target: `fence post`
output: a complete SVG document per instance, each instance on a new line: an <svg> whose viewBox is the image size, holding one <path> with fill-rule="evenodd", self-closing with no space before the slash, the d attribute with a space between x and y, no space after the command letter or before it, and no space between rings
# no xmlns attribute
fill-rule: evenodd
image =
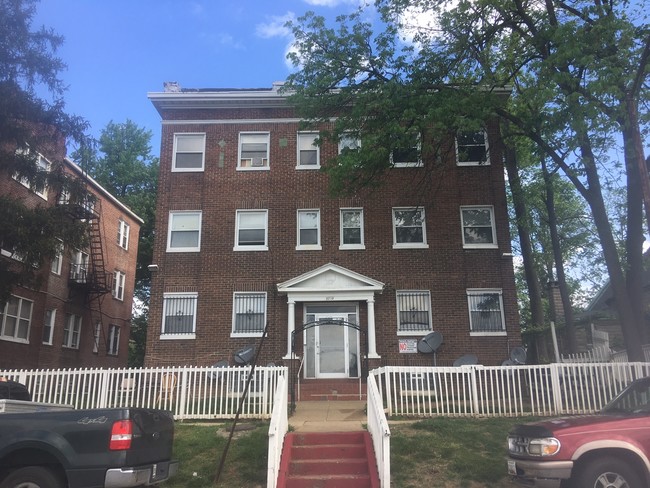
<svg viewBox="0 0 650 488"><path fill-rule="evenodd" d="M557 415L563 413L562 391L560 381L560 364L556 363L552 363L549 370L551 377L551 382L553 394L553 403L555 410L554 414Z"/></svg>
<svg viewBox="0 0 650 488"><path fill-rule="evenodd" d="M470 374L471 390L471 396L472 414L475 415L480 411L478 390L477 383L477 374L478 370L484 368L479 365L472 365L467 367Z"/></svg>
<svg viewBox="0 0 650 488"><path fill-rule="evenodd" d="M110 371L112 370L108 370L101 370L101 385L100 390L99 403L98 408L108 408L108 390Z"/></svg>
<svg viewBox="0 0 650 488"><path fill-rule="evenodd" d="M384 381L388 411L388 415L391 416L393 415L393 410L392 393L390 385L390 367L385 366L380 369L380 373L383 373L384 377Z"/></svg>
<svg viewBox="0 0 650 488"><path fill-rule="evenodd" d="M182 372L180 376L180 382L179 386L180 390L178 410L178 419L184 419L187 410L186 405L187 400L188 380L188 375L187 366L182 367Z"/></svg>

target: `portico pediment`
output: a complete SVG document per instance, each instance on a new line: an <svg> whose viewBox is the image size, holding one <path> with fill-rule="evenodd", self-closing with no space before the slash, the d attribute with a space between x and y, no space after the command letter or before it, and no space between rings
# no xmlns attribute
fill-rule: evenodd
<svg viewBox="0 0 650 488"><path fill-rule="evenodd" d="M280 293L313 292L336 291L345 291L349 292L353 291L376 292L381 293L385 284L368 277L332 263L329 263L320 267L279 284L277 289Z"/></svg>

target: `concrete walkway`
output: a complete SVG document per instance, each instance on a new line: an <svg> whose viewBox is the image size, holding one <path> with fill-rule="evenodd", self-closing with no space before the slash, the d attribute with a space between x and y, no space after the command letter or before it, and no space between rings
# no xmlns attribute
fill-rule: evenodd
<svg viewBox="0 0 650 488"><path fill-rule="evenodd" d="M337 432L366 430L367 418L365 410L366 406L366 401L340 401L304 401L296 403L296 411L289 418L289 424L293 429L294 432Z"/></svg>

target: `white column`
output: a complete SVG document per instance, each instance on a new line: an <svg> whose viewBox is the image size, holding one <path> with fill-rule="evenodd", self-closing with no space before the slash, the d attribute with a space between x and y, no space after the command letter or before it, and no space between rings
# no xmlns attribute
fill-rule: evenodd
<svg viewBox="0 0 650 488"><path fill-rule="evenodd" d="M287 351L286 356L282 359L291 359L291 344L293 333L295 330L295 302L293 299L289 299L288 304L288 319L287 342Z"/></svg>
<svg viewBox="0 0 650 488"><path fill-rule="evenodd" d="M367 298L367 309L368 331L368 359L378 359L381 357L377 354L376 347L375 315L374 304L374 297Z"/></svg>

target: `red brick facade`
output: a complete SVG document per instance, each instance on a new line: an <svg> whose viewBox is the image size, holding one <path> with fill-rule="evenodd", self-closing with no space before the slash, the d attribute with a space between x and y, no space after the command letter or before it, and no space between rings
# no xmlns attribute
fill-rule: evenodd
<svg viewBox="0 0 650 488"><path fill-rule="evenodd" d="M38 290L20 287L13 290L13 301L20 300L27 310L31 309L27 337L10 336L4 326L9 316L0 314L0 369L72 368L87 367L123 367L127 365L139 231L142 220L91 179L87 177L87 190L98 199L94 206L103 250L104 270L111 276L107 284L111 285L115 270L124 273L123 299L115 298L111 292L102 294L101 299L88 299L86 277L93 273L93 261L89 258L87 274L82 276L76 267L76 284L71 278L77 251L64 243L59 267L47 262L40 271L41 285ZM50 190L44 199L9 175L0 180L0 192L11 195L34 207L57 205L58 194ZM125 240L126 249L118 244L118 227L121 219L129 228L128 245ZM84 177L77 166L66 159L64 171L76 177ZM80 326L76 332L74 324L67 333L67 344L64 344L65 328L70 325L70 316L80 317ZM0 259L12 259L5 250ZM111 337L113 346L109 352Z"/></svg>
<svg viewBox="0 0 650 488"><path fill-rule="evenodd" d="M147 344L146 365L210 365L224 359L232 363L233 351L259 341L259 337L233 337L234 292L266 292L266 317L269 327L259 364L286 364L289 332L297 329L296 352L301 357L306 306L326 306L329 300L356 307L355 322L359 324L361 344L369 338L369 314L374 319L375 355L370 347L370 367L386 364L405 365L433 365L432 354L400 353L400 342L410 339L411 346L428 331L398 334L397 291L429 292L431 329L442 334L444 341L436 355L437 365L451 365L458 357L473 352L482 364L499 364L508 357L510 349L521 344L512 264L501 145L496 124L488 127L490 165L457 166L452 141L445 141L450 149L442 164L431 172L431 160L420 167L396 167L390 170L381 187L344 198L332 198L327 191L328 175L316 169L297 169L297 137L300 123L281 95L274 90L156 92L149 95L163 119L154 258L157 269L153 275ZM502 298L503 328L495 333L470 333L468 290L490 290ZM464 248L461 206L480 206L492 209L496 245L486 248ZM167 252L170 215L174 211L201 212L200 250L196 252ZM174 293L196 294L195 326L190 336L164 334L163 299ZM393 209L424 209L426 247L394 248ZM267 217L267 250L236 250L237 210L264 210ZM205 162L201 172L173 171L175 133L205 134ZM268 168L253 171L237 169L241 132L269 132ZM364 249L341 249L341 209L362 209ZM299 209L319 210L320 248L297 249ZM320 147L320 164L335 156L339 148L332 143ZM282 285L304 274L310 275L294 286L308 291L287 291ZM380 291L355 293L351 288L380 286ZM312 282L319 283L322 289L313 289ZM342 290L336 287L333 283L344 283ZM295 320L288 318L292 306ZM326 266L322 277L316 271ZM422 147L429 142L423 134Z"/></svg>

